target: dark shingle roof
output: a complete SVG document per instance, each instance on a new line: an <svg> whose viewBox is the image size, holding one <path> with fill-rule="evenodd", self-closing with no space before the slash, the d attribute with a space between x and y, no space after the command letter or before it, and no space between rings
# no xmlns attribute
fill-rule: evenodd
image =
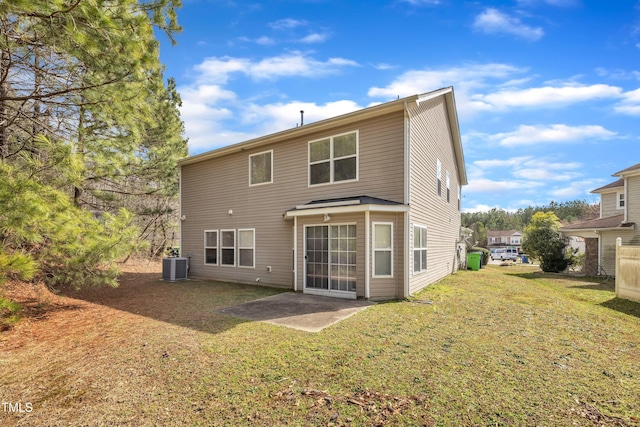
<svg viewBox="0 0 640 427"><path fill-rule="evenodd" d="M616 181L591 191L591 193L600 192L598 191L609 189L621 187L624 187L624 180L625 179L621 178Z"/></svg>
<svg viewBox="0 0 640 427"><path fill-rule="evenodd" d="M625 173L633 171L640 170L640 163L637 164L622 170L613 174L613 176L618 176Z"/></svg>
<svg viewBox="0 0 640 427"><path fill-rule="evenodd" d="M597 229L628 228L633 227L635 223L631 222L624 222L624 214L619 215L591 220L569 224L562 227L561 230L579 230L588 229L590 230Z"/></svg>

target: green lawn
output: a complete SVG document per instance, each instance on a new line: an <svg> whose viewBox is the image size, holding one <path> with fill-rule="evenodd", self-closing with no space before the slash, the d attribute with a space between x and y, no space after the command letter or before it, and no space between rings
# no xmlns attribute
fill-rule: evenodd
<svg viewBox="0 0 640 427"><path fill-rule="evenodd" d="M459 272L417 294L414 301L380 303L316 334L255 322L247 322L214 313L214 309L276 293L271 289L198 281L170 284L147 279L147 286L132 282L115 289L61 299L46 319L18 328L0 342L0 398L4 401L32 402L33 412L14 415L0 412L0 422L28 425L216 425L313 426L317 425L542 426L640 426L640 305L615 298L612 283L544 274L531 266L488 267L477 272ZM55 328L58 333L43 334L42 329Z"/></svg>

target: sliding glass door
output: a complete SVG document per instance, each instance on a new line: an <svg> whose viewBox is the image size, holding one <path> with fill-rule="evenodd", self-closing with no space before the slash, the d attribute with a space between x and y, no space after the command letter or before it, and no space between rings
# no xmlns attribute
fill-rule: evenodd
<svg viewBox="0 0 640 427"><path fill-rule="evenodd" d="M355 225L324 225L320 226L306 226L306 288L331 291L356 292L356 251L357 241Z"/></svg>

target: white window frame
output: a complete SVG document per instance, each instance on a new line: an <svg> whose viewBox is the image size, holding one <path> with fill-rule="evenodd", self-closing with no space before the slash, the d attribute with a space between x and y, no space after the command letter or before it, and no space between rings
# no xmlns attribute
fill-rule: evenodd
<svg viewBox="0 0 640 427"><path fill-rule="evenodd" d="M415 275L423 273L427 271L428 267L428 259L425 266L421 266L420 270L416 270L415 257L415 252L418 251L422 252L426 252L428 258L428 227L417 224L413 224L413 247L412 256L413 264L412 273ZM421 245L417 247L415 245L415 239L416 229L423 230L426 234L425 241L427 239L426 246L422 247L422 236L419 240ZM422 254L419 259L422 261Z"/></svg>
<svg viewBox="0 0 640 427"><path fill-rule="evenodd" d="M308 176L308 187L314 187L318 186L343 183L354 182L359 180L359 130L354 130L313 140L308 142L307 168ZM334 156L334 138L355 133L356 143L356 153L336 158ZM334 164L336 160L348 159L354 157L356 161L355 170L355 179L335 181L334 172ZM317 164L323 163L325 162L329 162L330 168L329 176L330 180L326 182L311 184L311 166ZM311 153L311 144L322 141L329 139L330 153L330 158L312 162L311 161L310 157Z"/></svg>
<svg viewBox="0 0 640 427"><path fill-rule="evenodd" d="M203 261L205 265L214 266L218 266L220 259L219 236L219 230L204 230L204 257ZM206 253L207 249L216 249L216 263L207 263L207 257ZM216 233L216 246L207 246L207 233Z"/></svg>
<svg viewBox="0 0 640 427"><path fill-rule="evenodd" d="M437 181L437 193L438 197L441 197L442 177L442 166L441 162L438 158L437 161L437 171L436 175Z"/></svg>
<svg viewBox="0 0 640 427"><path fill-rule="evenodd" d="M247 228L243 229L237 229L237 260L236 265L237 263L238 268L255 268L256 251L255 244L255 228ZM240 265L241 259L240 252L243 250L252 250L253 252L252 261L252 265ZM252 232L252 239L251 246L241 246L240 241L241 243L240 234L243 232Z"/></svg>
<svg viewBox="0 0 640 427"><path fill-rule="evenodd" d="M219 258L219 265L223 267L235 267L237 264L237 250L236 248L237 234L235 229L220 229L219 242L220 251ZM234 257L234 264L227 264L223 263L223 250L233 249ZM233 246L223 246L223 241L222 234L226 232L233 232Z"/></svg>
<svg viewBox="0 0 640 427"><path fill-rule="evenodd" d="M623 192L619 192L617 193L616 202L616 208L619 209L624 209L625 207L625 193Z"/></svg>
<svg viewBox="0 0 640 427"><path fill-rule="evenodd" d="M258 186L268 184L274 183L274 168L273 170L274 157L273 150L268 150L250 155L249 156L249 186ZM266 181L257 183L252 183L252 163L251 161L253 157L260 156L260 155L270 154L270 181Z"/></svg>
<svg viewBox="0 0 640 427"><path fill-rule="evenodd" d="M394 278L394 237L393 222L372 222L372 255L373 253L372 268L373 268L372 275L373 278ZM378 225L390 227L390 246L387 248L377 248L376 245L376 237L375 239L376 227ZM376 274L376 252L388 252L390 257L390 274L386 274L380 275Z"/></svg>
<svg viewBox="0 0 640 427"><path fill-rule="evenodd" d="M446 188L447 192L446 197L448 204L450 201L450 175L449 171L446 171Z"/></svg>

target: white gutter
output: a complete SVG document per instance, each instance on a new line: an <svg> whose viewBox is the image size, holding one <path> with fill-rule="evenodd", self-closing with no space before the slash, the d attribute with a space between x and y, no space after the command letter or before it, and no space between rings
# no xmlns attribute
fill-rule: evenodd
<svg viewBox="0 0 640 427"><path fill-rule="evenodd" d="M341 206L320 208L313 208L288 211L284 213L284 219L289 219L297 217L330 214L354 213L359 212L369 212L373 211L380 212L405 212L409 210L409 206L403 205L390 205L368 204L358 204L356 205Z"/></svg>

